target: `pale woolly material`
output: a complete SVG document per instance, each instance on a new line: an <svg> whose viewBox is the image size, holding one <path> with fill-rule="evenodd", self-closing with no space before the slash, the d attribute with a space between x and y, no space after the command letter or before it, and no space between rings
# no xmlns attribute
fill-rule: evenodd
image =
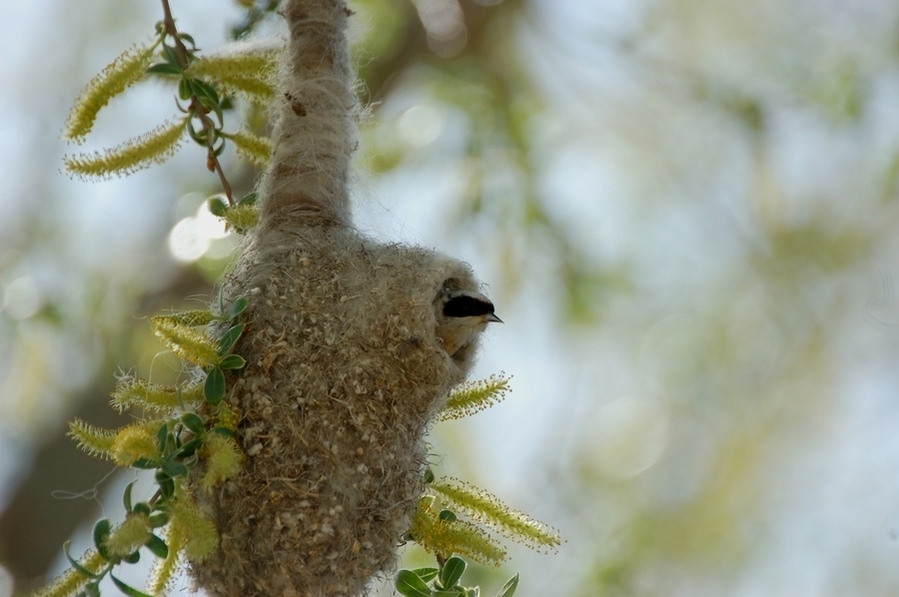
<svg viewBox="0 0 899 597"><path fill-rule="evenodd" d="M221 536L220 548L207 559L191 566L191 574L208 593L221 596L348 597L362 596L373 579L394 569L397 549L421 492L425 454L421 438L452 387L465 379L475 350L460 351L451 359L436 335L438 300L449 290L477 290L478 284L466 264L422 248L374 243L350 228L346 185L354 106L343 29L347 21L344 3L334 0L289 0L284 8L291 30L291 53L273 161L260 190L261 222L223 288L226 301L247 295L246 332L235 349L249 364L230 378L227 400L243 413L236 437L247 457L239 474L211 493L195 489L196 501L211 515Z"/></svg>
<svg viewBox="0 0 899 597"><path fill-rule="evenodd" d="M433 301L445 284L475 289L476 283L466 265L432 252L408 247L369 244L350 231L329 227L317 227L280 236L278 245L252 247L233 276L228 295L246 294L251 298L250 329L237 350L249 360L248 368L233 380L229 400L244 413L238 439L248 456L241 474L211 496L199 496L213 514L222 539L220 550L193 571L202 586L212 594L321 597L362 595L373 576L394 569L398 544L422 489L421 476L425 456L420 438L450 389L465 378L465 366L449 358L434 333L436 322Z"/></svg>
<svg viewBox="0 0 899 597"><path fill-rule="evenodd" d="M349 225L348 173L351 153L357 144L355 118L356 103L345 35L348 12L344 2L332 0L287 1L282 10L288 24L290 37L287 57L281 76L281 104L273 137L276 141L271 166L259 192L269 201L261 214L260 229L301 224Z"/></svg>

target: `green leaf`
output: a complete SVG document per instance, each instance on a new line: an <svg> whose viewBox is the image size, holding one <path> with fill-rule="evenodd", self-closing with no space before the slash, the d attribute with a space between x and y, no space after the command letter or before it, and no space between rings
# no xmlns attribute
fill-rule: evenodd
<svg viewBox="0 0 899 597"><path fill-rule="evenodd" d="M145 458L141 458L132 463L131 466L132 468L145 469L154 469L158 467L158 462L154 460Z"/></svg>
<svg viewBox="0 0 899 597"><path fill-rule="evenodd" d="M214 433L221 435L225 437L235 437L234 431L226 427L216 427L211 430Z"/></svg>
<svg viewBox="0 0 899 597"><path fill-rule="evenodd" d="M190 35L186 33L178 33L179 37L184 41L188 42L191 46L196 47L196 44L193 37Z"/></svg>
<svg viewBox="0 0 899 597"><path fill-rule="evenodd" d="M199 132L194 128L192 124L188 124L188 132L192 139L199 144L205 146L206 144L206 131L202 128Z"/></svg>
<svg viewBox="0 0 899 597"><path fill-rule="evenodd" d="M175 486L174 480L168 475L161 471L158 471L155 476L156 481L162 494L166 499L170 499L174 496Z"/></svg>
<svg viewBox="0 0 899 597"><path fill-rule="evenodd" d="M203 438L196 438L184 444L179 451L175 454L175 458L181 459L185 459L189 458L194 455L197 449L201 446L203 442Z"/></svg>
<svg viewBox="0 0 899 597"><path fill-rule="evenodd" d="M439 572L438 568L430 567L424 567L410 570L425 582L429 582L437 576Z"/></svg>
<svg viewBox="0 0 899 597"><path fill-rule="evenodd" d="M519 581L519 575L517 572L514 576L507 581L497 594L497 597L513 597L518 585Z"/></svg>
<svg viewBox="0 0 899 597"><path fill-rule="evenodd" d="M200 416L192 412L186 412L182 414L181 419L182 424L192 432L198 435L202 433L204 429L204 421Z"/></svg>
<svg viewBox="0 0 899 597"><path fill-rule="evenodd" d="M398 592L405 597L430 597L431 591L427 584L418 576L410 570L400 570L397 574L395 585Z"/></svg>
<svg viewBox="0 0 899 597"><path fill-rule="evenodd" d="M192 92L189 79L185 78L180 79L178 88L179 94L179 98L183 100L187 100L191 98Z"/></svg>
<svg viewBox="0 0 899 597"><path fill-rule="evenodd" d="M194 94L200 100L203 105L212 110L219 107L219 98L218 94L213 87L199 79L195 78L191 78L189 81Z"/></svg>
<svg viewBox="0 0 899 597"><path fill-rule="evenodd" d="M227 204L219 197L214 197L209 200L209 209L212 214L218 217L224 217L227 212L228 208Z"/></svg>
<svg viewBox="0 0 899 597"><path fill-rule="evenodd" d="M228 354L232 349L240 337L245 327L244 324L237 324L228 329L223 335L219 343L219 354L222 355Z"/></svg>
<svg viewBox="0 0 899 597"><path fill-rule="evenodd" d="M164 540L154 534L147 544L148 549L157 557L164 560L168 555L169 549Z"/></svg>
<svg viewBox="0 0 899 597"><path fill-rule="evenodd" d="M224 374L221 368L217 367L212 367L208 373L204 386L204 396L207 402L213 406L218 406L222 401L225 395L226 389L226 384Z"/></svg>
<svg viewBox="0 0 899 597"><path fill-rule="evenodd" d="M147 502L138 502L134 507L132 511L135 514L141 514L146 516L150 516L152 510L150 506Z"/></svg>
<svg viewBox="0 0 899 597"><path fill-rule="evenodd" d="M93 529L93 538L94 544L101 556L108 561L110 560L107 548L105 542L109 535L111 530L111 525L109 519L103 518L96 523Z"/></svg>
<svg viewBox="0 0 899 597"><path fill-rule="evenodd" d="M69 562L73 569L75 569L78 573L87 578L98 579L102 578L102 575L95 574L83 566L69 554L69 550L71 541L67 540L63 545L64 555Z"/></svg>
<svg viewBox="0 0 899 597"><path fill-rule="evenodd" d="M231 306L228 313L228 318L232 320L237 318L241 314L245 311L249 304L249 300L244 297L237 298ZM246 198L246 197L239 202L242 204Z"/></svg>
<svg viewBox="0 0 899 597"><path fill-rule="evenodd" d="M435 476L433 472L430 467L426 467L423 477L424 484L430 484L434 482Z"/></svg>
<svg viewBox="0 0 899 597"><path fill-rule="evenodd" d="M167 512L157 512L149 517L149 521L152 528L157 528L161 527L165 525L169 522L170 517Z"/></svg>
<svg viewBox="0 0 899 597"><path fill-rule="evenodd" d="M446 589L451 589L455 587L466 569L467 565L465 561L459 557L453 556L446 561L444 565L440 570L439 581L442 587Z"/></svg>
<svg viewBox="0 0 899 597"><path fill-rule="evenodd" d="M156 434L157 444L161 453L165 454L168 443L169 437L168 423L166 422L161 425Z"/></svg>
<svg viewBox="0 0 899 597"><path fill-rule="evenodd" d="M457 516L450 510L444 509L439 514L439 519L446 522L453 522L457 520Z"/></svg>
<svg viewBox="0 0 899 597"><path fill-rule="evenodd" d="M134 485L137 481L133 481L127 485L125 489L123 499L126 512L132 512L132 490Z"/></svg>
<svg viewBox="0 0 899 597"><path fill-rule="evenodd" d="M185 477L188 475L188 468L183 463L173 460L168 461L164 461L161 466L163 473L172 478Z"/></svg>
<svg viewBox="0 0 899 597"><path fill-rule="evenodd" d="M183 72L179 65L175 64L171 64L166 62L167 63L157 63L147 68L146 72L148 73L168 75L181 75Z"/></svg>
<svg viewBox="0 0 899 597"><path fill-rule="evenodd" d="M129 597L154 597L146 593L140 591L134 588L120 580L110 573L110 577L117 588Z"/></svg>
<svg viewBox="0 0 899 597"><path fill-rule="evenodd" d="M136 550L130 554L124 557L123 560L127 563L134 564L140 561L140 552Z"/></svg>
<svg viewBox="0 0 899 597"><path fill-rule="evenodd" d="M179 65L180 63L179 57L177 51L172 47L164 43L162 47L163 54L167 62L173 65Z"/></svg>
<svg viewBox="0 0 899 597"><path fill-rule="evenodd" d="M249 206L254 205L257 201L259 195L255 192L251 192L242 197L238 202L239 205L245 205Z"/></svg>
<svg viewBox="0 0 899 597"><path fill-rule="evenodd" d="M233 370L242 369L246 364L245 359L239 355L235 354L229 354L222 359L219 365L220 368L224 370Z"/></svg>

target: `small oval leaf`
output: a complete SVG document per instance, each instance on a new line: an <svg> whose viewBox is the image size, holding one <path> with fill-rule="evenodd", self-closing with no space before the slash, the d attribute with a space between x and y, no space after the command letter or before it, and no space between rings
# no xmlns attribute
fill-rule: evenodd
<svg viewBox="0 0 899 597"><path fill-rule="evenodd" d="M222 355L228 354L232 349L242 334L244 329L244 324L237 324L228 329L222 337L219 346L219 354Z"/></svg>
<svg viewBox="0 0 899 597"><path fill-rule="evenodd" d="M167 499L174 497L175 487L174 480L162 471L158 471L155 476L156 481L162 494Z"/></svg>
<svg viewBox="0 0 899 597"><path fill-rule="evenodd" d="M157 528L161 527L165 525L169 522L170 518L169 514L166 512L157 512L149 517L149 521L152 528Z"/></svg>
<svg viewBox="0 0 899 597"><path fill-rule="evenodd" d="M467 566L466 562L459 557L453 556L448 559L440 571L440 583L444 589L453 589L458 583Z"/></svg>
<svg viewBox="0 0 899 597"><path fill-rule="evenodd" d="M161 468L164 474L172 478L181 477L186 477L188 474L188 468L183 463L176 461L166 461L162 463Z"/></svg>
<svg viewBox="0 0 899 597"><path fill-rule="evenodd" d="M135 514L149 516L152 510L147 502L140 502L135 504L132 512Z"/></svg>
<svg viewBox="0 0 899 597"><path fill-rule="evenodd" d="M410 570L400 570L397 574L395 585L398 592L405 597L430 597L431 592L429 587L420 577Z"/></svg>
<svg viewBox="0 0 899 597"><path fill-rule="evenodd" d="M196 438L184 444L181 448L175 455L176 458L181 459L185 459L189 458L194 455L197 449L201 446L203 442L203 438Z"/></svg>
<svg viewBox="0 0 899 597"><path fill-rule="evenodd" d="M164 560L168 555L169 551L168 547L164 540L154 534L148 542L147 545L148 549L157 557Z"/></svg>
<svg viewBox="0 0 899 597"><path fill-rule="evenodd" d="M227 212L228 208L227 204L219 197L214 197L209 200L208 204L210 212L214 215L218 217L224 217Z"/></svg>
<svg viewBox="0 0 899 597"><path fill-rule="evenodd" d="M109 555L105 543L111 531L111 525L109 519L103 518L96 523L93 529L93 538L94 544L100 554L105 560L109 561Z"/></svg>
<svg viewBox="0 0 899 597"><path fill-rule="evenodd" d="M224 370L233 370L242 369L246 364L245 359L239 355L235 354L229 354L223 358L219 364L219 367Z"/></svg>
<svg viewBox="0 0 899 597"><path fill-rule="evenodd" d="M182 414L181 419L182 424L192 432L197 435L202 433L204 429L204 421L200 416L192 412L186 412Z"/></svg>
<svg viewBox="0 0 899 597"><path fill-rule="evenodd" d="M217 367L212 367L208 373L204 386L204 396L207 402L213 406L218 406L222 401L225 395L226 385L224 374L221 368Z"/></svg>
<svg viewBox="0 0 899 597"><path fill-rule="evenodd" d="M228 315L229 319L234 319L244 312L249 304L249 300L244 297L240 297L230 307ZM241 205L244 200L241 200Z"/></svg>
<svg viewBox="0 0 899 597"><path fill-rule="evenodd" d="M140 551L135 551L122 558L127 563L134 564L140 561Z"/></svg>
<svg viewBox="0 0 899 597"><path fill-rule="evenodd" d="M513 597L518 585L519 581L519 574L517 573L506 582L497 595L497 597Z"/></svg>
<svg viewBox="0 0 899 597"><path fill-rule="evenodd" d="M134 485L137 481L133 481L127 485L125 489L123 499L126 512L130 513L132 510L132 490Z"/></svg>
<svg viewBox="0 0 899 597"><path fill-rule="evenodd" d="M432 580L437 576L439 572L438 568L430 567L424 567L410 570L420 578L426 583Z"/></svg>

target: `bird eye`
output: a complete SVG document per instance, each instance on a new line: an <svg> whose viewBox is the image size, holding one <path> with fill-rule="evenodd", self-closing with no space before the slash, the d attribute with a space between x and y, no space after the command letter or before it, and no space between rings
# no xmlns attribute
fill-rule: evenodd
<svg viewBox="0 0 899 597"><path fill-rule="evenodd" d="M481 316L494 313L494 305L488 300L484 298L467 295L459 295L448 300L444 306L443 311L444 316L449 317L460 317Z"/></svg>

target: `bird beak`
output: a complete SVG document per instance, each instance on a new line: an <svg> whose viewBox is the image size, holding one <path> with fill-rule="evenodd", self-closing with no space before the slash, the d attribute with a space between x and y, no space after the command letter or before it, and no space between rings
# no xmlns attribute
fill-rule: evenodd
<svg viewBox="0 0 899 597"><path fill-rule="evenodd" d="M492 313L490 313L485 316L485 320L488 322L504 323L499 317Z"/></svg>

